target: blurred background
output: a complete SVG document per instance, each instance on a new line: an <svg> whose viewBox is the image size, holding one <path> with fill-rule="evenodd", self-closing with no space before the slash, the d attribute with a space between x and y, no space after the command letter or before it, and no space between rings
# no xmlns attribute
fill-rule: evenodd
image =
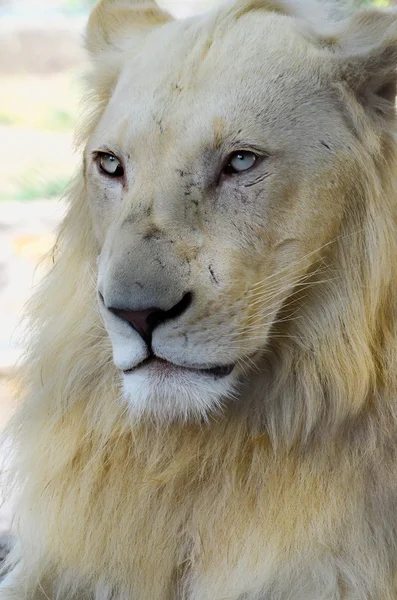
<svg viewBox="0 0 397 600"><path fill-rule="evenodd" d="M23 351L24 343L16 328L23 306L43 272L43 267L37 267L40 258L52 245L56 228L64 212L62 195L78 160L73 151L72 134L76 120L86 58L82 46L82 38L89 11L95 0L0 0L0 432L14 410L12 377L16 361ZM207 10L222 0L159 0L159 4L179 18ZM0 508L0 534L7 529L9 522L7 507ZM387 6L390 0L374 0L378 5ZM368 4L373 0L352 0Z"/></svg>

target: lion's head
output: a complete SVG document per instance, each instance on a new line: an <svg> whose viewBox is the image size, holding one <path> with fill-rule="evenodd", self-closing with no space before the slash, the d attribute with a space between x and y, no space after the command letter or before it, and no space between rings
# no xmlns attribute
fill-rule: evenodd
<svg viewBox="0 0 397 600"><path fill-rule="evenodd" d="M112 342L114 363L123 375L124 392L133 413L167 419L190 416L202 417L248 386L282 336L299 338L298 344L314 346L312 336L330 335L325 326L328 311L350 313L349 293L343 280L352 266L346 248L364 252L361 233L381 182L381 170L387 158L396 82L397 15L370 10L332 27L312 24L284 5L239 0L201 17L179 22L174 21L151 2L102 0L91 16L86 43L95 60L94 84L101 106L85 148L84 177L99 256L98 300L104 324ZM301 319L312 332L303 340Z"/></svg>

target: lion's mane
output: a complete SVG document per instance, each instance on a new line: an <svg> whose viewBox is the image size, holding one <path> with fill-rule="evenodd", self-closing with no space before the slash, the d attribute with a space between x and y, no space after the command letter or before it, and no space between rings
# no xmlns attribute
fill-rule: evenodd
<svg viewBox="0 0 397 600"><path fill-rule="evenodd" d="M343 229L326 250L327 276L303 293L292 320L278 324L271 334L263 376L255 392L226 408L224 414L204 424L135 424L120 397L120 378L112 362L111 348L97 310L95 284L97 250L82 172L78 174L68 194L69 208L53 252L53 267L29 307L32 340L19 375L24 402L9 430L16 448L11 477L16 480L18 497L15 524L21 540L9 561L19 560L22 545L27 588L34 579L58 593L113 588L130 598L165 600L176 581L182 581L186 593L195 587L194 575L183 579L183 573L199 568L213 572L214 590L222 590L223 564L218 551L230 544L228 562L253 573L261 552L263 568L284 569L280 556L293 555L297 548L312 552L306 538L311 536L338 555L338 536L344 536L344 549L338 564L325 566L319 577L330 583L338 571L348 583L354 558L356 585L364 595L388 562L397 527L392 501L397 495L397 465L394 454L387 451L397 432L397 204L395 199L397 159L394 137L380 138L368 133L367 147L382 144L377 164L370 153L359 156L359 173L350 174L352 206L344 216ZM107 101L97 87L94 112L82 137L93 128ZM378 492L362 505L363 490L372 488ZM260 540L266 538L269 552L265 557ZM376 537L382 552L371 552ZM378 531L371 531L369 514ZM346 522L357 524L344 530ZM238 559L246 555L243 568Z"/></svg>

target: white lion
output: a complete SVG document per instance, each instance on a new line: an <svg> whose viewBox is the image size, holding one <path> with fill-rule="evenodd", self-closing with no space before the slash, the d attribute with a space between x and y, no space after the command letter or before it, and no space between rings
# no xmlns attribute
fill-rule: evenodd
<svg viewBox="0 0 397 600"><path fill-rule="evenodd" d="M397 596L397 158L395 110L397 47L397 13L368 9L338 20L320 14L317 6L288 4L282 0L239 0L199 17L176 22L149 1L101 0L91 15L86 43L93 60L91 110L81 136L84 150L81 170L70 193L70 207L54 251L54 265L31 307L32 346L20 374L24 402L11 428L16 448L12 473L18 495L15 520L19 539L8 561L9 574L0 588L0 600L88 598L130 600L395 600Z"/></svg>

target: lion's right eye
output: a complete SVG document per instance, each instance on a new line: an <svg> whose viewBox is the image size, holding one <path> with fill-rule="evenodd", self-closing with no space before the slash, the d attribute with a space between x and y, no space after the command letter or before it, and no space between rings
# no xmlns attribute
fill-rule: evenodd
<svg viewBox="0 0 397 600"><path fill-rule="evenodd" d="M119 159L115 156L109 153L99 152L97 155L97 162L100 172L101 172L113 178L121 178L124 174L124 170L122 165Z"/></svg>
<svg viewBox="0 0 397 600"><path fill-rule="evenodd" d="M242 173L250 170L254 167L258 160L258 156L254 153L250 151L245 151L243 150L235 152L229 157L229 161L225 168L223 172L227 175L234 175Z"/></svg>

